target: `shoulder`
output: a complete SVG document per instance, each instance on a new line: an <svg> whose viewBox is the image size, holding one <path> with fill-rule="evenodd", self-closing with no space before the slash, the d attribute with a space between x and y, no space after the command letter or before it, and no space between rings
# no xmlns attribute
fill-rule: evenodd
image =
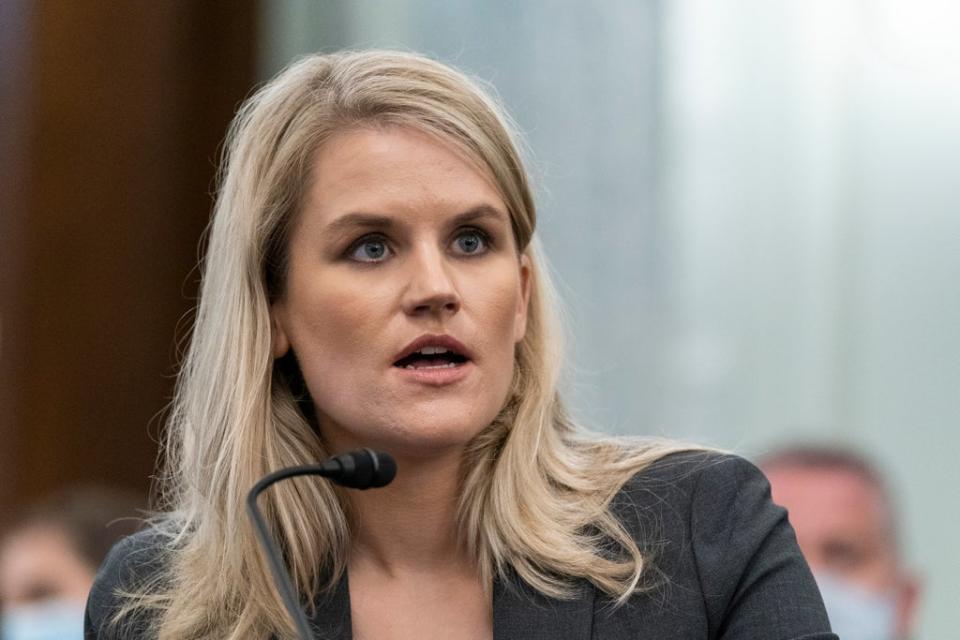
<svg viewBox="0 0 960 640"><path fill-rule="evenodd" d="M147 529L123 539L114 546L99 569L87 601L85 628L85 636L87 640L119 637L113 629L112 619L125 603L122 593L145 591L162 578L169 552L168 538L155 529ZM140 633L130 635L128 623L122 626L128 630L122 637L129 638L140 638Z"/></svg>
<svg viewBox="0 0 960 640"><path fill-rule="evenodd" d="M699 526L727 516L730 509L747 508L758 501L762 503L769 499L769 486L762 472L754 465L745 459L736 455L709 450L692 450L669 454L653 462L629 479L614 496L612 503L614 511L628 528L642 513L652 511L661 516L669 515L674 524L690 526L695 521Z"/></svg>
<svg viewBox="0 0 960 640"><path fill-rule="evenodd" d="M832 638L817 588L801 554L785 510L772 502L769 485L761 470L740 456L711 451L689 451L663 456L632 477L615 495L611 508L651 562L653 588L637 603L647 611L647 623L671 609L670 624L676 624L678 619L696 619L709 630L708 636L730 638L798 638ZM656 615L649 612L653 602L670 603L656 606Z"/></svg>
<svg viewBox="0 0 960 640"><path fill-rule="evenodd" d="M614 497L613 510L621 522L654 557L665 555L664 560L681 555L688 556L701 581L726 580L735 582L737 567L751 562L761 544L772 530L782 530L784 543L791 543L790 553L797 551L792 530L787 521L786 511L772 502L769 485L764 475L755 465L739 456L707 450L670 454L656 461L632 477ZM717 584L709 584L710 590L716 590Z"/></svg>
<svg viewBox="0 0 960 640"><path fill-rule="evenodd" d="M668 454L652 462L624 484L621 491L630 492L658 485L690 490L695 488L700 481L706 479L715 481L722 480L726 484L744 479L764 477L758 468L747 460L737 455L708 449L680 451Z"/></svg>

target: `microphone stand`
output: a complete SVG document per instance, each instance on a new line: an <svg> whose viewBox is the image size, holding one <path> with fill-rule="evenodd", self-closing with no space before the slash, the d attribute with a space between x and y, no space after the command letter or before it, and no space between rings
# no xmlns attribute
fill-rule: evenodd
<svg viewBox="0 0 960 640"><path fill-rule="evenodd" d="M298 634L302 640L313 640L313 635L281 556L271 536L266 522L257 504L257 498L268 487L281 480L297 476L314 475L329 478L341 485L361 489L386 485L393 479L396 468L392 458L387 454L364 450L333 457L322 464L305 465L286 468L270 473L256 483L247 496L247 511L253 522L255 532L265 553L282 600L297 629Z"/></svg>

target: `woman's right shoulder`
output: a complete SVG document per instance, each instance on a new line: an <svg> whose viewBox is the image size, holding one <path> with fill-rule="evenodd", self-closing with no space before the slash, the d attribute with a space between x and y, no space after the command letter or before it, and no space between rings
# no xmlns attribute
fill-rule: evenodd
<svg viewBox="0 0 960 640"><path fill-rule="evenodd" d="M87 601L85 627L85 640L106 640L119 637L118 630L124 629L123 638L137 638L146 637L138 633L132 633L129 622L120 626L112 624L114 616L126 602L123 593L152 591L162 577L170 552L170 538L155 528L149 528L127 537L114 545L99 569Z"/></svg>

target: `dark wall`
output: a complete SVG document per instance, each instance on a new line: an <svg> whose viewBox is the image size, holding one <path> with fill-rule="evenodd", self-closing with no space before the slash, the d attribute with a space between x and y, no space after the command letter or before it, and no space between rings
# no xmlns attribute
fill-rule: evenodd
<svg viewBox="0 0 960 640"><path fill-rule="evenodd" d="M69 2L11 0L0 9L0 112L3 116L0 150L0 412L0 515L65 484L96 481L147 490L155 466L162 411L171 395L176 360L175 329L192 307L196 290L198 243L209 216L218 148L237 105L254 86L256 11L255 1Z"/></svg>

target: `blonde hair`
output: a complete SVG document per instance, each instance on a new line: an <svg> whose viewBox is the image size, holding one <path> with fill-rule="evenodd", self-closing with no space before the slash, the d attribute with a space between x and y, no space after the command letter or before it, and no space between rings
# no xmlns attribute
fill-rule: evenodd
<svg viewBox="0 0 960 640"><path fill-rule="evenodd" d="M159 639L211 637L241 638L294 637L294 630L277 595L243 507L246 492L264 474L282 467L318 461L329 454L305 413L294 381L271 356L270 300L282 294L287 234L298 209L315 152L332 134L354 126L411 126L455 146L497 185L508 208L519 250L530 257L531 296L526 334L516 350L513 381L501 413L466 449L459 505L459 530L487 586L511 567L525 582L551 597L570 597L574 579L583 578L621 602L637 590L647 559L610 510L610 500L627 479L664 454L687 447L666 443L604 439L581 434L566 413L557 392L562 358L552 290L533 239L536 217L530 186L506 117L493 99L462 73L413 53L368 51L309 56L290 66L243 104L228 133L218 197L210 229L200 300L191 343L181 370L166 434L166 470L161 480L164 512L155 525L167 548L164 572L130 595L118 619L139 610L157 616ZM307 602L341 578L349 551L351 523L348 499L327 483L301 479L284 482L272 488L262 507L287 560L296 587Z"/></svg>

